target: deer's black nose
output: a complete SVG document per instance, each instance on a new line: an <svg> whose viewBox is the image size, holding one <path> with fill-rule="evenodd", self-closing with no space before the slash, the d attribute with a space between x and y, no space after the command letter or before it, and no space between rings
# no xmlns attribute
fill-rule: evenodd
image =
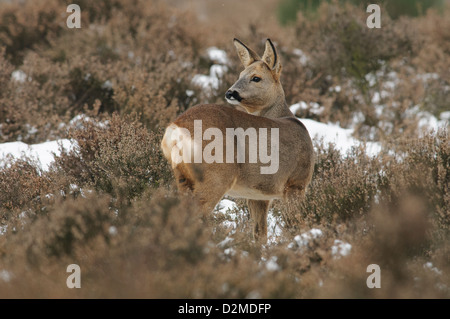
<svg viewBox="0 0 450 319"><path fill-rule="evenodd" d="M239 103L242 99L237 91L233 90L228 90L225 95L226 98L230 100L236 99Z"/></svg>

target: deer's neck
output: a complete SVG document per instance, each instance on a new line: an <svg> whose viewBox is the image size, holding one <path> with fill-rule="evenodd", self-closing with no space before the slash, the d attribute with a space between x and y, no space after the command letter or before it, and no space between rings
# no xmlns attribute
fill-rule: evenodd
<svg viewBox="0 0 450 319"><path fill-rule="evenodd" d="M284 95L281 95L275 102L272 106L269 107L262 110L259 114L259 116L270 118L292 117L294 116L292 112L290 110L286 102Z"/></svg>

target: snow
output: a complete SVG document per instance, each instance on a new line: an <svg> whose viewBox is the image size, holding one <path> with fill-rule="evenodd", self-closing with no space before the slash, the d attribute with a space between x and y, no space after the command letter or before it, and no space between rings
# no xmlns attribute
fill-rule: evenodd
<svg viewBox="0 0 450 319"><path fill-rule="evenodd" d="M348 152L354 147L364 143L352 137L353 131L352 129L348 129L342 128L339 125L331 123L326 124L309 119L300 119L307 129L312 139L321 140L326 144L331 143L335 143L335 148L339 150L344 154ZM374 142L366 142L366 151L367 155L372 156L377 156L381 149L381 144Z"/></svg>
<svg viewBox="0 0 450 319"><path fill-rule="evenodd" d="M450 121L450 111L444 111L446 112L442 112L440 115L440 118L441 120Z"/></svg>
<svg viewBox="0 0 450 319"><path fill-rule="evenodd" d="M315 102L309 102L307 105L307 103L303 101L299 101L301 102L291 105L290 108L291 112L294 114L299 110L308 110L310 113L318 115L322 114L325 109L324 106L322 106L319 104ZM308 106L309 103L309 108Z"/></svg>
<svg viewBox="0 0 450 319"><path fill-rule="evenodd" d="M238 214L242 213L243 212L239 211L238 207L234 201L227 199L222 199L217 205L214 211L217 214L221 214L226 215L228 219L222 222L223 226L230 229L231 229L233 233L237 227L237 220L239 216Z"/></svg>
<svg viewBox="0 0 450 319"><path fill-rule="evenodd" d="M78 115L77 115L69 121L69 127L75 128L77 129L81 129L85 127L85 123L89 122L92 123L99 128L105 129L109 125L109 121L108 120L102 121L97 121L88 116L84 114L80 114ZM59 127L65 127L66 125L65 123L61 123Z"/></svg>
<svg viewBox="0 0 450 319"><path fill-rule="evenodd" d="M227 65L229 62L226 52L223 50L221 50L216 47L211 47L207 49L207 54L209 59L219 64Z"/></svg>
<svg viewBox="0 0 450 319"><path fill-rule="evenodd" d="M243 213L239 208L235 202L229 199L222 199L215 208L214 213L217 214L221 214L226 216L228 219L222 222L222 226L231 230L229 234L233 234L237 228L237 223ZM267 230L268 244L276 243L282 232L283 223L280 216L275 216L271 210L269 210L267 221ZM217 245L220 247L223 247L230 243L233 239L228 237Z"/></svg>
<svg viewBox="0 0 450 319"><path fill-rule="evenodd" d="M381 100L386 98L388 97L390 93L389 92L385 90L381 90L380 92L375 92L372 97L371 101L375 106L376 107L380 105L377 105ZM378 114L376 115L381 115L379 114Z"/></svg>
<svg viewBox="0 0 450 319"><path fill-rule="evenodd" d="M75 145L73 141L66 139L61 139L59 140L46 142L38 144L30 145L24 143L19 141L0 144L0 166L3 166L9 157L18 158L24 157L28 157L36 160L39 165L40 163L40 168L45 171L49 169L50 164L54 161L54 155L60 155L60 146L67 150L72 149Z"/></svg>
<svg viewBox="0 0 450 319"><path fill-rule="evenodd" d="M272 211L273 210L269 210L268 216L267 219L267 233L268 241L267 241L269 245L277 243L279 238L281 237L282 231L282 227L284 227L284 224L282 220L281 216L275 216Z"/></svg>
<svg viewBox="0 0 450 319"><path fill-rule="evenodd" d="M290 249L298 249L301 251L310 245L311 242L315 240L323 240L324 236L322 230L316 228L312 228L312 229L294 237L294 239L287 247ZM335 239L333 244L330 249L332 255L334 259L338 259L345 256L349 255L351 251L352 245L339 239Z"/></svg>
<svg viewBox="0 0 450 319"><path fill-rule="evenodd" d="M108 233L112 236L114 236L118 234L118 231L116 227L114 226L110 226L108 230Z"/></svg>
<svg viewBox="0 0 450 319"><path fill-rule="evenodd" d="M112 89L113 86L111 81L109 80L108 80L104 82L101 87L103 89Z"/></svg>
<svg viewBox="0 0 450 319"><path fill-rule="evenodd" d="M276 271L281 269L277 262L277 256L271 256L266 262L262 257L262 261L265 262L265 266L268 271Z"/></svg>
<svg viewBox="0 0 450 319"><path fill-rule="evenodd" d="M0 270L0 279L5 282L10 282L11 278L12 280L13 275L12 273L8 271L3 269L4 270Z"/></svg>
<svg viewBox="0 0 450 319"><path fill-rule="evenodd" d="M448 127L449 123L449 114L450 112L445 112L441 113L440 117L441 119L439 120L434 116L430 113L425 111L422 111L417 113L417 115L420 119L418 123L419 128L421 132L428 131L432 130L437 131L441 128L443 128Z"/></svg>
<svg viewBox="0 0 450 319"><path fill-rule="evenodd" d="M219 87L220 83L220 79L226 70L226 66L216 65L212 65L210 68L210 73L209 75L197 74L193 77L192 82L196 85L200 87L205 90L212 90L210 89L217 90Z"/></svg>
<svg viewBox="0 0 450 319"><path fill-rule="evenodd" d="M306 127L312 139L322 140L324 144L334 143L336 148L344 154L351 151L352 147L358 146L364 143L352 137L353 131L351 128L347 129L341 127L337 124L331 123L323 123L310 119L306 119L298 118ZM370 156L376 156L381 150L381 144L374 142L366 142L366 153ZM301 102L291 105L290 110L294 115L299 109L304 110L308 109L308 104L302 100ZM317 103L310 103L311 108L309 108L310 113L319 114L323 111L323 106L321 106Z"/></svg>
<svg viewBox="0 0 450 319"><path fill-rule="evenodd" d="M28 77L25 72L24 72L21 70L16 70L11 73L11 79L15 81L20 83L24 83L26 80L31 81L31 77Z"/></svg>
<svg viewBox="0 0 450 319"><path fill-rule="evenodd" d="M307 108L307 103L303 101L300 102L292 105L290 107L291 112L295 115L298 110L306 110Z"/></svg>
<svg viewBox="0 0 450 319"><path fill-rule="evenodd" d="M294 241L289 244L288 248L300 247L298 248L306 247L312 239L313 240L322 237L323 233L320 229L312 228L312 229L306 232L301 234L294 237Z"/></svg>
<svg viewBox="0 0 450 319"><path fill-rule="evenodd" d="M229 245L234 239L230 237L227 236L226 238L216 245L219 247L223 248Z"/></svg>
<svg viewBox="0 0 450 319"><path fill-rule="evenodd" d="M423 268L429 270L435 274L440 276L441 275L443 274L442 271L437 268L438 267L433 266L432 262L426 262L423 266Z"/></svg>
<svg viewBox="0 0 450 319"><path fill-rule="evenodd" d="M211 47L207 49L207 55L209 59L213 63L209 71L209 75L197 74L193 77L192 82L195 85L200 87L205 90L218 90L222 76L228 71L228 67L229 61L226 52L215 47Z"/></svg>
<svg viewBox="0 0 450 319"><path fill-rule="evenodd" d="M292 52L299 57L299 60L300 64L305 65L308 63L309 59L309 57L300 49L293 49L293 51Z"/></svg>
<svg viewBox="0 0 450 319"><path fill-rule="evenodd" d="M334 258L337 259L338 259L343 256L347 256L350 252L352 247L351 244L345 242L338 239L337 238L334 242L333 246L331 248L331 252Z"/></svg>
<svg viewBox="0 0 450 319"><path fill-rule="evenodd" d="M341 86L337 85L333 87L330 87L329 90L331 92L337 92L337 93L341 92Z"/></svg>
<svg viewBox="0 0 450 319"><path fill-rule="evenodd" d="M236 254L236 250L235 249L231 247L232 248L227 248L224 250L224 254L227 256L234 256Z"/></svg>

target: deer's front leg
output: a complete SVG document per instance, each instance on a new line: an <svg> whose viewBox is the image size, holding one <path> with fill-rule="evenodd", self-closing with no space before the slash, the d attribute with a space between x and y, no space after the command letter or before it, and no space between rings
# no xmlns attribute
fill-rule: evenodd
<svg viewBox="0 0 450 319"><path fill-rule="evenodd" d="M252 200L248 199L247 203L250 213L250 217L254 222L253 237L258 241L263 242L267 242L267 217L268 211L271 201L261 200Z"/></svg>

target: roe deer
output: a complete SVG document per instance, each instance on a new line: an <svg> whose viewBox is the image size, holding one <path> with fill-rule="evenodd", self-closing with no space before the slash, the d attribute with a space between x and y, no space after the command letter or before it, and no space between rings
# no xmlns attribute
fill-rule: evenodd
<svg viewBox="0 0 450 319"><path fill-rule="evenodd" d="M288 200L302 197L312 177L314 164L314 152L310 136L306 128L290 111L285 100L285 96L280 80L282 66L273 44L268 38L265 44L265 51L262 58L237 39L233 40L239 57L245 69L241 72L238 81L225 93L226 100L235 107L211 104L194 106L182 114L167 127L161 144L164 155L171 164L178 188L182 191L191 191L204 214L211 212L224 195L247 199L250 217L254 222L253 237L263 242L267 241L267 215L272 199L281 199ZM270 148L273 162L267 167L269 156L266 148ZM259 145L259 158L254 154ZM222 145L225 138L227 145ZM267 129L271 132L269 139ZM234 108L239 107L246 112Z"/></svg>

